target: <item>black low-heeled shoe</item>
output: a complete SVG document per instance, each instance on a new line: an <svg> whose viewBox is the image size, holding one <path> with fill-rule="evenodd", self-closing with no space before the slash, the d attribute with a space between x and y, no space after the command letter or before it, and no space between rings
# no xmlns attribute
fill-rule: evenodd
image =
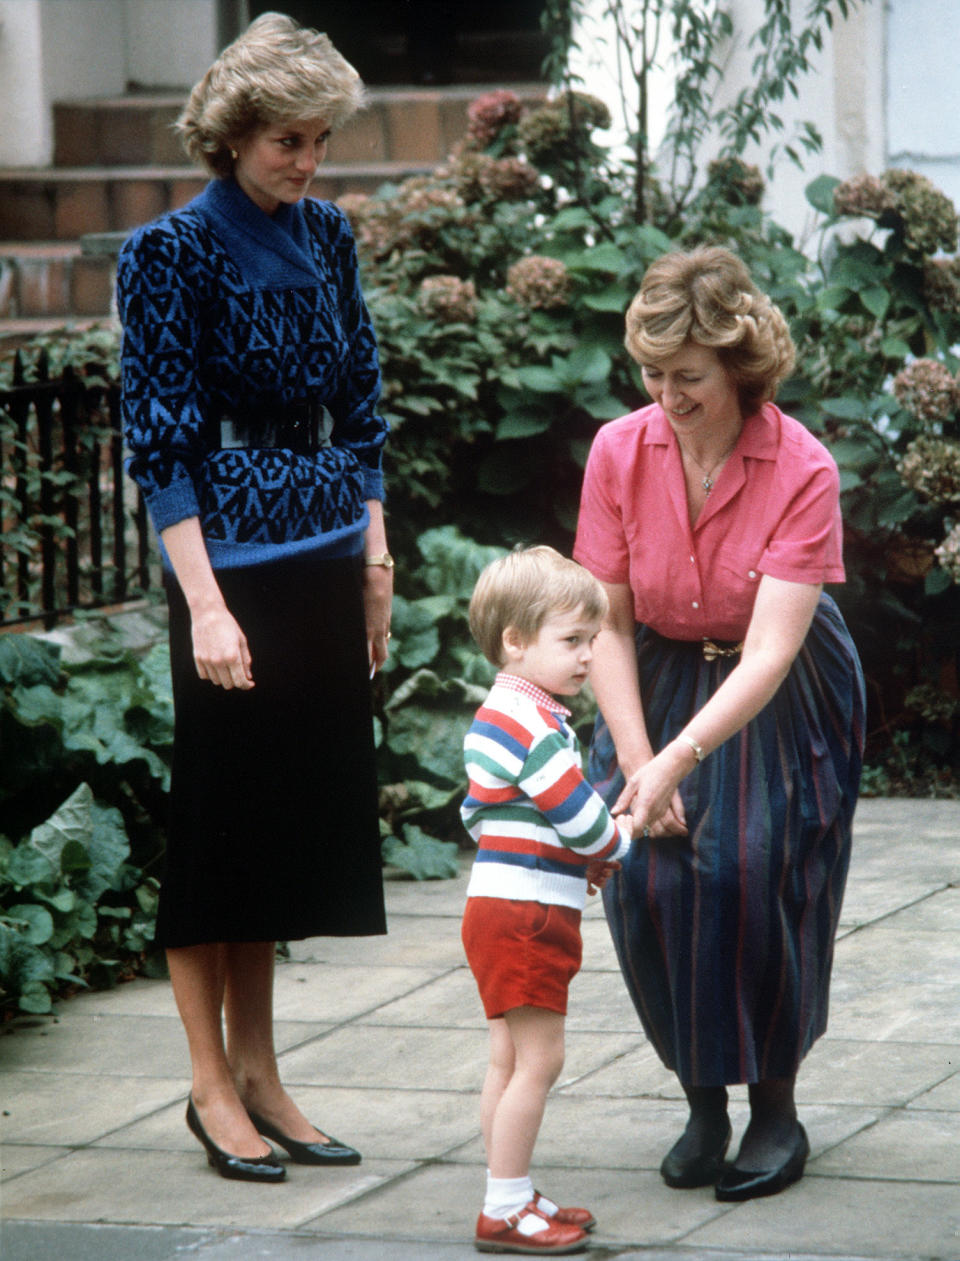
<svg viewBox="0 0 960 1261"><path fill-rule="evenodd" d="M186 1109L186 1123L191 1131L206 1150L209 1165L215 1169L220 1176L231 1179L265 1183L278 1183L285 1179L286 1171L272 1150L268 1155L261 1157L240 1157L223 1151L212 1141L202 1125L191 1098Z"/></svg>
<svg viewBox="0 0 960 1261"><path fill-rule="evenodd" d="M775 1169L759 1172L740 1170L733 1166L729 1166L715 1186L715 1194L718 1201L742 1201L776 1194L801 1178L810 1149L808 1139L803 1127L798 1121L798 1132L793 1151L785 1161Z"/></svg>
<svg viewBox="0 0 960 1261"><path fill-rule="evenodd" d="M327 1134L327 1142L318 1141L307 1143L301 1142L286 1135L260 1115L248 1108L248 1116L261 1135L274 1141L284 1148L294 1162L302 1164L335 1166L358 1165L361 1161L361 1153Z"/></svg>
<svg viewBox="0 0 960 1261"><path fill-rule="evenodd" d="M711 1151L701 1152L692 1157L679 1156L675 1151L682 1141L682 1137L666 1156L661 1164L660 1172L665 1184L673 1188L687 1189L713 1185L722 1173L724 1158L732 1138L732 1128L728 1120L726 1132L720 1145Z"/></svg>

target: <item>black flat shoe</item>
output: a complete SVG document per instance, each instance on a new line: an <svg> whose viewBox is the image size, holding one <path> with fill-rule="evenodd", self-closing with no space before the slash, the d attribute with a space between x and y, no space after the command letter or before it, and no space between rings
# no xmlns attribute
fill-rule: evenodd
<svg viewBox="0 0 960 1261"><path fill-rule="evenodd" d="M728 1121L726 1132L720 1146L711 1151L702 1152L693 1157L684 1157L677 1154L677 1148L683 1139L679 1140L663 1160L660 1169L661 1176L667 1185L673 1188L685 1189L711 1185L716 1182L723 1168L723 1162L732 1137L732 1127Z"/></svg>
<svg viewBox="0 0 960 1261"><path fill-rule="evenodd" d="M758 1172L744 1171L731 1166L725 1171L715 1187L715 1198L720 1201L740 1201L776 1194L802 1177L810 1149L808 1139L803 1126L798 1123L798 1132L793 1152L780 1166L772 1170Z"/></svg>
<svg viewBox="0 0 960 1261"><path fill-rule="evenodd" d="M248 1109L250 1119L261 1135L274 1141L284 1148L294 1162L302 1164L337 1166L356 1165L361 1162L361 1154L353 1148L328 1135L328 1142L319 1141L310 1143L300 1142L286 1135L258 1114Z"/></svg>
<svg viewBox="0 0 960 1261"><path fill-rule="evenodd" d="M191 1097L186 1112L186 1124L206 1150L208 1162L223 1178L266 1183L278 1183L286 1178L286 1170L272 1151L266 1157L246 1158L233 1155L221 1150L209 1137L201 1124Z"/></svg>

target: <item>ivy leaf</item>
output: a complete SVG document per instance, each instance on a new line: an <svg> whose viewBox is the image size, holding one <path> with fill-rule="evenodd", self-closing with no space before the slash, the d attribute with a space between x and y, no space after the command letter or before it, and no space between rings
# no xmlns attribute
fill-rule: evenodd
<svg viewBox="0 0 960 1261"><path fill-rule="evenodd" d="M24 687L40 684L56 685L60 679L60 650L58 646L28 635L12 634L0 636L0 683L16 683Z"/></svg>
<svg viewBox="0 0 960 1261"><path fill-rule="evenodd" d="M454 842L444 842L430 836L414 824L403 824L403 842L392 836L386 838L382 844L382 856L384 862L407 873L417 880L446 879L459 875L458 848Z"/></svg>
<svg viewBox="0 0 960 1261"><path fill-rule="evenodd" d="M30 944L36 946L46 944L53 937L54 927L53 917L47 909L34 903L12 905L3 912L5 919L15 931L22 935L23 939Z"/></svg>
<svg viewBox="0 0 960 1261"><path fill-rule="evenodd" d="M81 897L94 904L105 889L113 886L118 871L129 855L129 846L120 812L114 808L101 807L95 804L90 786L82 783L46 822L33 830L27 844L45 858L55 871L70 875L72 887Z"/></svg>

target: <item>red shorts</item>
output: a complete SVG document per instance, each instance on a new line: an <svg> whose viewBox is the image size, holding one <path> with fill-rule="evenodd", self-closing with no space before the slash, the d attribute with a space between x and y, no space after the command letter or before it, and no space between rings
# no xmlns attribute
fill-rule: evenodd
<svg viewBox="0 0 960 1261"><path fill-rule="evenodd" d="M486 1017L492 1019L520 1006L531 1006L566 1014L569 983L580 969L582 957L581 911L567 906L485 897L469 897L464 914L461 935L469 965L477 982Z"/></svg>

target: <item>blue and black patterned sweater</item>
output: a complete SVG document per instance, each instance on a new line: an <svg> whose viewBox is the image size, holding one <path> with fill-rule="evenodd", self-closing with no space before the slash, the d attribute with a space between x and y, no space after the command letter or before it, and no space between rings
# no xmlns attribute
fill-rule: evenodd
<svg viewBox="0 0 960 1261"><path fill-rule="evenodd" d="M215 180L189 205L137 230L123 246L118 263L117 300L123 327L123 408L129 472L141 488L157 531L197 515L214 568L256 564L314 548L335 556L359 552L368 518L365 501L384 497L380 460L388 426L376 412L380 378L375 336L360 290L354 241L347 219L335 205L308 199L268 216L231 180ZM309 403L325 406L327 443L312 455L257 444L255 431L245 447L220 447L220 416L270 417Z"/></svg>

